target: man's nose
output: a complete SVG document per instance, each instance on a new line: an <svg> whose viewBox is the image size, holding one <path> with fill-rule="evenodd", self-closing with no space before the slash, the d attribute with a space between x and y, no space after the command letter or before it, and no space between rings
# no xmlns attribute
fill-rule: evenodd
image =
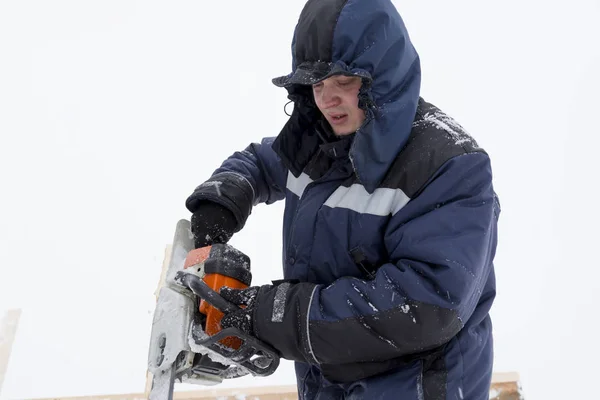
<svg viewBox="0 0 600 400"><path fill-rule="evenodd" d="M321 104L322 102L324 108L334 107L335 106L339 105L340 101L340 97L335 90L336 89L324 87L321 93Z"/></svg>

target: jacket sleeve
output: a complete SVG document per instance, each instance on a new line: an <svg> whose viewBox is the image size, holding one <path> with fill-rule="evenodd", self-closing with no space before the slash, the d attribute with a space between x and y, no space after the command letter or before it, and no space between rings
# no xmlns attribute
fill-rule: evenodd
<svg viewBox="0 0 600 400"><path fill-rule="evenodd" d="M480 300L490 273L496 248L499 205L492 186L492 174L488 156L484 153L472 153L455 157L444 164L421 193L404 207L409 210L391 217L385 233L385 243L390 257L389 262L380 266L372 280L343 277L326 286L308 283L289 284L284 297L281 287L266 294L260 301L286 312L273 312L273 318L258 318L258 335L262 335L289 358L310 363L334 365L357 363L381 362L434 349L447 342L460 331ZM276 332L288 331L286 322L294 335L283 335ZM408 213L416 216L408 220L398 215ZM278 306L278 299L286 298L286 304Z"/></svg>
<svg viewBox="0 0 600 400"><path fill-rule="evenodd" d="M214 171L210 179L199 185L187 199L185 204L188 210L193 213L204 200L213 201L227 207L234 214L237 221L236 232L243 228L253 206L262 203L271 204L285 197L287 171L280 159L272 148L274 137L263 138L260 143L252 143L245 150L236 152L225 160L219 168Z"/></svg>

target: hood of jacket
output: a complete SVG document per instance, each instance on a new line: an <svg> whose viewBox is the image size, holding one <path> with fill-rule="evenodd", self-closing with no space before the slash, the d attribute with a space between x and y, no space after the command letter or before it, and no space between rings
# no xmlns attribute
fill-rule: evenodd
<svg viewBox="0 0 600 400"><path fill-rule="evenodd" d="M349 157L358 178L368 192L373 192L381 182L393 161L406 143L411 131L420 95L421 70L419 57L411 42L403 20L390 0L308 0L301 13L292 38L292 73L273 79L274 85L288 89L288 99L294 101L294 110L272 146L293 174L298 176L323 143L323 134L316 134L322 116L315 104L312 93L312 85L333 75L341 74L361 77L363 84L359 93L359 107L365 111L366 117L363 124L352 137Z"/></svg>

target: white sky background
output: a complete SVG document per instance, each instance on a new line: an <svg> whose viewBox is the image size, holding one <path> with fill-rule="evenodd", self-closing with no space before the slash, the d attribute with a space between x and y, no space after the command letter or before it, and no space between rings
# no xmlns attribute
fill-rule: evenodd
<svg viewBox="0 0 600 400"><path fill-rule="evenodd" d="M0 2L0 311L19 306L23 313L2 395L6 399L101 394L143 391L151 313L165 245L171 241L177 219L189 217L184 200L231 153L264 136L276 135L285 122L285 90L273 87L269 79L290 72L290 39L304 0L219 1L12 1ZM499 247L496 264L498 295L493 311L497 371L519 371L527 399L587 398L597 391L599 261L598 257L597 166L600 52L600 5L594 0L506 2L492 5L478 1L429 1L396 1L423 61L423 96L453 116L471 132L492 157L496 187L502 206ZM231 242L252 257L255 284L280 278L280 221L284 204L256 207L245 228ZM264 379L239 379L226 386L295 384L291 363L284 361L275 375Z"/></svg>

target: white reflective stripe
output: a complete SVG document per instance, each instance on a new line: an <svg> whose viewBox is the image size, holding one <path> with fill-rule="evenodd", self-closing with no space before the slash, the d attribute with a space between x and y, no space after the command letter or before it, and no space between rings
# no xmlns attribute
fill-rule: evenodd
<svg viewBox="0 0 600 400"><path fill-rule="evenodd" d="M285 307L287 296L288 289L292 285L288 282L285 282L277 286L276 292L274 300L271 321L274 322L282 322L285 312Z"/></svg>
<svg viewBox="0 0 600 400"><path fill-rule="evenodd" d="M290 171L288 174L286 186L288 190L295 194L299 197L301 197L307 185L313 181L306 173L302 173L297 179Z"/></svg>
<svg viewBox="0 0 600 400"><path fill-rule="evenodd" d="M317 364L320 364L313 350L310 338L310 313L313 299L316 291L319 286L317 285L316 284L311 293L307 311L306 312L306 336L309 348L309 352L312 356L314 360Z"/></svg>
<svg viewBox="0 0 600 400"><path fill-rule="evenodd" d="M350 209L359 213L383 216L396 214L399 211L408 203L410 199L401 189L381 188L377 189L370 195L363 186L359 184L355 184L349 187L339 187L328 199L324 205L333 208L343 208Z"/></svg>

